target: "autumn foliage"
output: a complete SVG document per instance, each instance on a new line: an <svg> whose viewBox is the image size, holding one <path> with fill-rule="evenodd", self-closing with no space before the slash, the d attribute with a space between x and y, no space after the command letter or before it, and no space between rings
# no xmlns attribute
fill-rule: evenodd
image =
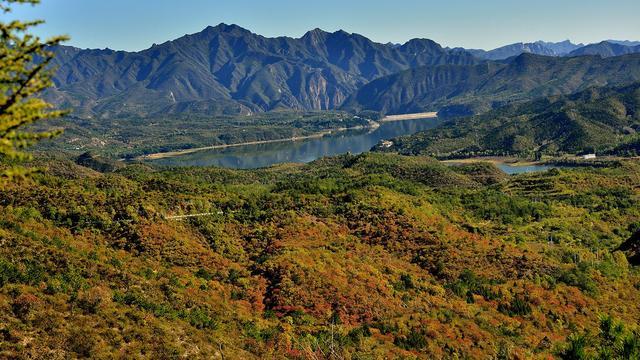
<svg viewBox="0 0 640 360"><path fill-rule="evenodd" d="M577 336L598 333L601 315L613 316L633 331L639 315L639 273L616 248L630 236L640 220L639 165L632 160L604 169L566 169L512 177L498 176L490 165L469 169L447 167L427 158L369 154L326 159L304 166L283 166L264 170L240 171L207 168L153 169L134 164L105 175L63 160L47 159L33 165L49 168L29 181L0 188L0 354L4 357L58 357L237 358L484 358L548 358L564 354ZM184 220L167 220L166 216L207 212L212 215ZM531 193L532 186L547 190Z"/></svg>

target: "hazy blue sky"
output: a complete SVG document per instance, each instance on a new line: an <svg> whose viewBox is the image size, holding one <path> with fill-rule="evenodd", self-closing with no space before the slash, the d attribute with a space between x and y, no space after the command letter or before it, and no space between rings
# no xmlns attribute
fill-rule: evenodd
<svg viewBox="0 0 640 360"><path fill-rule="evenodd" d="M48 22L38 30L39 35L69 34L72 38L70 44L81 47L139 50L189 33L198 32L208 25L215 25L222 22L234 23L265 36L286 35L299 38L308 30L318 27L328 31L343 30L359 33L379 42L402 42L415 37L430 38L446 46L463 46L469 48L492 48L513 42L542 40L555 41L570 39L575 42L594 42L608 38L640 40L640 0L427 0L179 0L42 0L42 4L36 7L20 6L11 16L28 19L41 18ZM1 15L5 20L10 16Z"/></svg>

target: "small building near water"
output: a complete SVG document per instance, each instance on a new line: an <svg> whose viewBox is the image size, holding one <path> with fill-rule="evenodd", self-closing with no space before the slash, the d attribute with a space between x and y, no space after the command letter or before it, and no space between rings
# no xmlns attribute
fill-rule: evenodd
<svg viewBox="0 0 640 360"><path fill-rule="evenodd" d="M383 140L382 142L381 140L380 146L383 148L389 148L395 144L391 141L387 140Z"/></svg>

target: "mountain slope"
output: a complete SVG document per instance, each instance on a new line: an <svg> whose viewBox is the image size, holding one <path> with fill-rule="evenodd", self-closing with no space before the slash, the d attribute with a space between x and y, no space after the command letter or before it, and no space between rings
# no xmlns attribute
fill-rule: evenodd
<svg viewBox="0 0 640 360"><path fill-rule="evenodd" d="M489 60L501 60L520 55L524 53L530 53L539 55L556 56L563 56L583 46L582 44L574 44L567 40L565 41L556 43L539 41L532 43L516 43L500 47L489 51L476 49L471 49L465 50L479 58Z"/></svg>
<svg viewBox="0 0 640 360"><path fill-rule="evenodd" d="M446 65L422 67L399 73L373 81L360 89L344 103L343 108L350 110L373 110L385 113L404 113L421 112L426 108L425 104L443 103L448 99L460 94L464 94L481 85L504 66L496 63L487 63L471 66Z"/></svg>
<svg viewBox="0 0 640 360"><path fill-rule="evenodd" d="M628 54L636 53L640 53L640 45L626 45L607 41L602 42L588 45L575 50L568 54L571 56L596 55L603 57L610 57L623 55ZM629 44L634 44L630 42L629 42Z"/></svg>
<svg viewBox="0 0 640 360"><path fill-rule="evenodd" d="M640 82L630 86L615 88L593 88L569 96L547 97L524 104L509 106L477 116L457 119L433 130L394 140L394 146L388 150L414 154L428 154L446 157L463 157L480 154L494 155L532 152L559 153L603 150L615 147L640 129Z"/></svg>
<svg viewBox="0 0 640 360"><path fill-rule="evenodd" d="M608 39L610 40L605 40L606 42L618 44L628 46L636 46L640 45L640 41L619 40Z"/></svg>
<svg viewBox="0 0 640 360"><path fill-rule="evenodd" d="M530 54L522 54L506 64L456 65L423 67L412 69L375 80L364 86L344 102L343 108L351 110L374 110L389 113L400 113L408 111L441 111L441 113L470 114L484 111L511 103L524 101L543 96L569 94L595 86L612 86L628 84L635 81L640 81L640 55L636 54L607 58L593 56L571 57L549 57Z"/></svg>
<svg viewBox="0 0 640 360"><path fill-rule="evenodd" d="M43 170L31 179L0 187L0 359L132 358L137 359L443 359L551 359L572 332L598 331L599 318L607 314L634 325L640 315L640 274L617 248L637 230L640 207L640 165L630 160L621 168L564 170L508 177L491 164L450 167L428 158L369 153L328 158L306 165L285 165L268 169L244 171L213 168L158 169L134 164L106 175L67 161L42 160L36 165ZM177 221L167 215L210 213Z"/></svg>
<svg viewBox="0 0 640 360"><path fill-rule="evenodd" d="M574 44L568 40L561 42L549 42L539 41L532 43L516 43L500 47L492 50L470 49L464 49L468 52L481 59L498 61L503 60L526 53L549 56L572 56L599 55L603 57L608 57L640 52L640 42L634 41L628 41L606 40L599 43L590 44L586 45L582 44Z"/></svg>
<svg viewBox="0 0 640 360"><path fill-rule="evenodd" d="M235 25L220 25L134 53L108 50L84 50L68 47L57 48L55 88L47 93L47 98L57 104L75 108L78 115L94 115L109 116L127 114L147 114L194 109L198 109L214 113L245 113L283 108L312 110L333 109L342 103L344 99L362 85L374 79L416 66L439 64L470 64L478 61L472 55L462 51L446 50L431 40L415 39L397 48L376 43L360 35L340 31L328 33L318 29L309 32L299 39L285 37L266 38Z"/></svg>

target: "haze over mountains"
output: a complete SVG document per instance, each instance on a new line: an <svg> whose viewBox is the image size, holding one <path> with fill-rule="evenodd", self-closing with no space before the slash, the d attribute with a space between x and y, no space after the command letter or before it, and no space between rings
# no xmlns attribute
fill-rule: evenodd
<svg viewBox="0 0 640 360"><path fill-rule="evenodd" d="M569 85L545 86L539 88L535 84L556 75L551 72L540 78L522 75L531 69L526 65L540 62L551 68L563 67L567 60L553 57L545 58L525 57L517 61L513 57L525 53L553 56L597 55L611 57L640 51L640 47L632 42L607 42L585 46L569 42L516 44L489 51L444 48L432 40L416 38L401 45L376 43L363 36L340 31L331 33L316 29L308 32L300 38L266 38L235 25L222 24L137 52L105 50L84 50L64 45L57 49L55 87L46 93L47 100L64 107L73 108L75 116L94 117L143 116L174 113L223 114L243 114L281 109L322 110L344 108L373 109L388 112L419 110L432 105L449 105L449 97L464 98L469 90L481 94L491 89L500 95L494 100L501 102L515 92L515 98L549 94L565 94L590 85L615 85L627 80L620 73L623 62L629 62L634 75L638 61L634 56L612 61L598 58L569 62L589 72L578 80L566 74ZM475 88L485 81L494 84L481 91ZM490 77L499 73L502 77L490 81ZM393 88L400 95L390 95Z"/></svg>

